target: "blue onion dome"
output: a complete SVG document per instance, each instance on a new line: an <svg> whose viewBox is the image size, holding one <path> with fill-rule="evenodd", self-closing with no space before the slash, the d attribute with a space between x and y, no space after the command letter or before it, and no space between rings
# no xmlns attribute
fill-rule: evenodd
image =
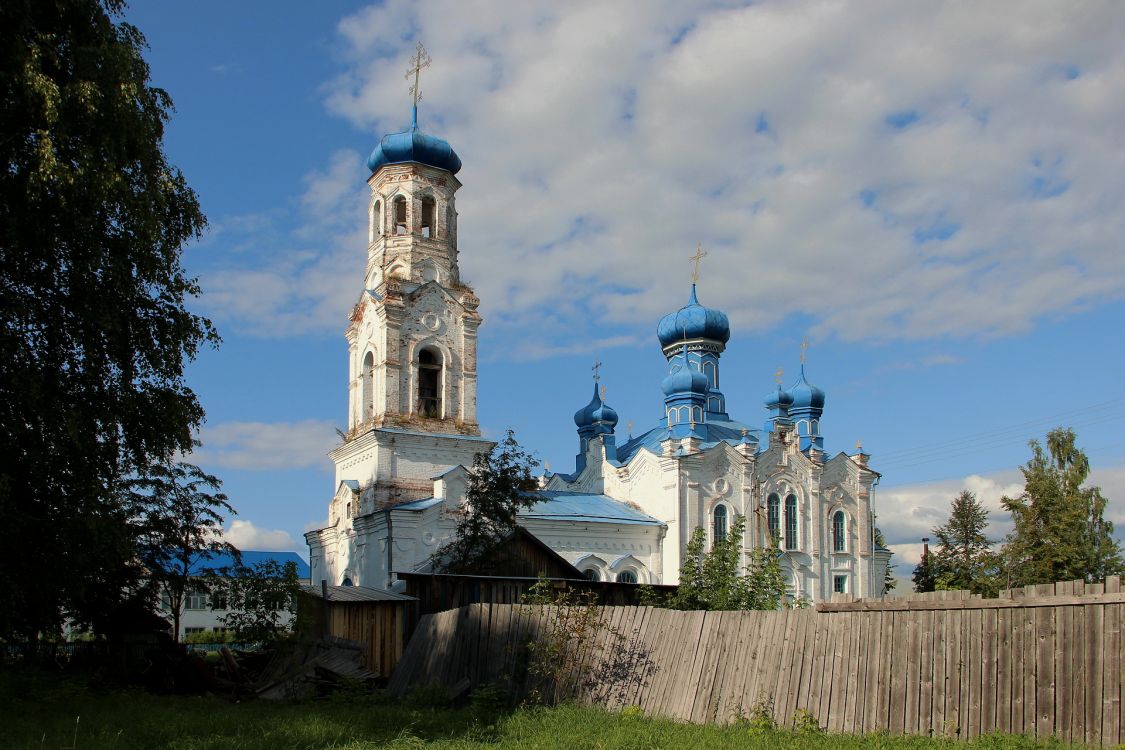
<svg viewBox="0 0 1125 750"><path fill-rule="evenodd" d="M793 399L791 408L796 409L808 408L817 409L823 409L825 401L825 392L821 389L810 384L806 378L803 363L798 381L788 390Z"/></svg>
<svg viewBox="0 0 1125 750"><path fill-rule="evenodd" d="M783 389L779 383L775 389L766 394L764 398L766 408L788 407L792 405L794 400L793 394L790 391Z"/></svg>
<svg viewBox="0 0 1125 750"><path fill-rule="evenodd" d="M575 413L574 420L577 427L581 428L600 423L607 424L612 427L616 425L619 419L616 411L602 401L599 392L598 385L595 381L593 396L590 403Z"/></svg>
<svg viewBox="0 0 1125 750"><path fill-rule="evenodd" d="M730 334L729 320L726 314L722 311L705 307L698 302L695 284L693 284L688 304L676 312L664 316L659 323L657 334L662 347L687 339L706 339L718 341L724 344L729 340Z"/></svg>
<svg viewBox="0 0 1125 750"><path fill-rule="evenodd" d="M367 165L373 173L386 164L392 164L414 162L428 165L456 174L462 167L461 161L448 142L443 139L423 133L417 126L417 111L415 107L412 127L404 131L384 135L367 160Z"/></svg>
<svg viewBox="0 0 1125 750"><path fill-rule="evenodd" d="M662 382L662 388L666 396L671 396L675 394L699 394L704 395L708 393L710 386L710 380L705 374L698 370L685 366L666 376Z"/></svg>

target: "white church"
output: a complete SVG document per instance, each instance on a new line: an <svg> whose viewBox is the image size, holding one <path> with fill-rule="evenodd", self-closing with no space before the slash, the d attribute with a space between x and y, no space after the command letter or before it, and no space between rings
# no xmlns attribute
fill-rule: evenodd
<svg viewBox="0 0 1125 750"><path fill-rule="evenodd" d="M574 473L544 475L540 501L519 517L521 525L591 579L675 585L688 541L695 528L705 528L709 541L726 535L736 516L746 517L746 549L777 543L792 597L819 601L837 592L880 596L891 552L874 544L873 489L879 479L862 450L828 456L819 430L826 395L802 374L790 388L777 387L764 398L768 415L762 428L739 422L727 414L720 376L721 356L731 335L726 314L700 304L694 283L685 305L661 319L656 334L669 368L663 381L664 417L647 431L618 444L617 416L594 385L592 400L575 414L578 449ZM461 161L448 143L418 129L416 104L411 128L384 136L370 157L367 266L361 293L345 332L349 358L348 432L332 453L336 486L325 528L308 532L312 582L396 589L396 572L425 569L433 553L450 538L474 456L495 444L480 435L476 411L478 299L459 276L455 197Z"/></svg>

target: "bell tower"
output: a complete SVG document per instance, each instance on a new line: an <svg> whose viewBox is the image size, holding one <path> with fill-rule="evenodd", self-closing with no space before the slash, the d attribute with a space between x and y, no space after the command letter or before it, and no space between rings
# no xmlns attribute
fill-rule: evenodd
<svg viewBox="0 0 1125 750"><path fill-rule="evenodd" d="M349 433L373 427L397 426L429 432L479 435L476 417L476 348L479 300L461 280L458 262L455 192L462 186L455 176L462 163L447 141L423 133L418 127L416 104L410 129L384 136L369 158L368 249L363 290L345 334L349 347Z"/></svg>

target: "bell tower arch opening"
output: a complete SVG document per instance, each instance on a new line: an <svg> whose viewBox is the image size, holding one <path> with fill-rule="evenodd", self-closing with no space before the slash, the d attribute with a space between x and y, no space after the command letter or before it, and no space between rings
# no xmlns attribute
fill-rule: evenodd
<svg viewBox="0 0 1125 750"><path fill-rule="evenodd" d="M422 417L440 419L443 415L443 407L441 390L443 367L443 358L441 353L432 347L427 347L420 350L418 356L417 403L417 411Z"/></svg>

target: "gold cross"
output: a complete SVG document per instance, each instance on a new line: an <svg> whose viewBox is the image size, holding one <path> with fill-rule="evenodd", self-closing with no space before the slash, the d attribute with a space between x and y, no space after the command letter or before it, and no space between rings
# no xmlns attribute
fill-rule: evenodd
<svg viewBox="0 0 1125 750"><path fill-rule="evenodd" d="M630 436L632 434L634 426L634 422L632 421L628 421L627 424L627 430Z"/></svg>
<svg viewBox="0 0 1125 750"><path fill-rule="evenodd" d="M806 356L809 345L807 337L805 337L802 342L800 347L801 351L800 360L801 364L806 364Z"/></svg>
<svg viewBox="0 0 1125 750"><path fill-rule="evenodd" d="M701 249L701 244L697 243L697 250L695 254L688 259L694 262L694 269L692 275L692 282L697 284L699 276L699 265L701 260L709 254Z"/></svg>
<svg viewBox="0 0 1125 750"><path fill-rule="evenodd" d="M600 389L600 391L601 399L604 401L606 397L607 391L607 387L603 384Z"/></svg>
<svg viewBox="0 0 1125 750"><path fill-rule="evenodd" d="M861 439L857 439L855 448L858 452L862 453L862 443Z"/></svg>
<svg viewBox="0 0 1125 750"><path fill-rule="evenodd" d="M781 386L784 372L783 368L779 367L774 374L776 383Z"/></svg>
<svg viewBox="0 0 1125 750"><path fill-rule="evenodd" d="M421 97L419 85L419 79L420 71L430 65L432 61L421 42L417 42L416 49L414 56L410 59L411 67L406 73L405 77L408 81L413 76L413 84L410 86L409 91L413 98L413 103L416 108Z"/></svg>
<svg viewBox="0 0 1125 750"><path fill-rule="evenodd" d="M600 380L599 368L603 365L600 361L596 360L592 368L594 381L596 382Z"/></svg>

